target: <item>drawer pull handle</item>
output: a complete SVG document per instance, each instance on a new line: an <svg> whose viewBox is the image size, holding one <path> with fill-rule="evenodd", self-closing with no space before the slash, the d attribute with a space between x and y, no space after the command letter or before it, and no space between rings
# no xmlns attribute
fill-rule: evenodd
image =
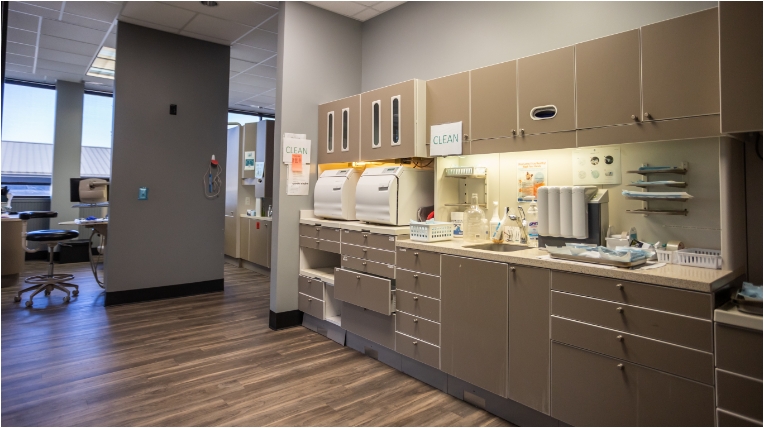
<svg viewBox="0 0 764 428"><path fill-rule="evenodd" d="M312 299L310 298L309 297L308 302L312 302Z"/></svg>
<svg viewBox="0 0 764 428"><path fill-rule="evenodd" d="M645 112L644 115L644 117L649 119L652 118L651 114L647 112Z"/></svg>
<svg viewBox="0 0 764 428"><path fill-rule="evenodd" d="M362 262L362 265L365 265L363 266L367 265L367 262Z"/></svg>
<svg viewBox="0 0 764 428"><path fill-rule="evenodd" d="M624 369L624 365L621 363L620 362L617 366L617 367L619 370L623 370Z"/></svg>
<svg viewBox="0 0 764 428"><path fill-rule="evenodd" d="M419 298L415 296L414 298L413 296L413 300L417 301L418 299Z"/></svg>
<svg viewBox="0 0 764 428"><path fill-rule="evenodd" d="M414 340L413 345L417 345L418 343L419 342L415 341Z"/></svg>
<svg viewBox="0 0 764 428"><path fill-rule="evenodd" d="M310 283L313 281L309 279L308 278L307 282Z"/></svg>
<svg viewBox="0 0 764 428"><path fill-rule="evenodd" d="M414 319L413 322L416 323L418 322L418 319Z"/></svg>
<svg viewBox="0 0 764 428"><path fill-rule="evenodd" d="M315 227L316 231L320 231L320 227L316 227L316 229Z"/></svg>
<svg viewBox="0 0 764 428"><path fill-rule="evenodd" d="M616 284L616 286L619 290L623 290L623 284L619 283L620 284Z"/></svg>
<svg viewBox="0 0 764 428"><path fill-rule="evenodd" d="M417 258L419 254L420 253L416 252L415 251L414 256L417 256Z"/></svg>
<svg viewBox="0 0 764 428"><path fill-rule="evenodd" d="M369 250L367 248L363 248L362 250L363 252L367 252Z"/></svg>
<svg viewBox="0 0 764 428"><path fill-rule="evenodd" d="M356 278L359 279L361 278L360 275L357 275Z"/></svg>
<svg viewBox="0 0 764 428"><path fill-rule="evenodd" d="M623 337L622 335L618 335L616 338L619 342L623 342Z"/></svg>
<svg viewBox="0 0 764 428"><path fill-rule="evenodd" d="M413 276L414 278L418 278L418 274L414 274Z"/></svg>
<svg viewBox="0 0 764 428"><path fill-rule="evenodd" d="M363 234L364 239L365 238L368 238L368 235L367 234Z"/></svg>
<svg viewBox="0 0 764 428"><path fill-rule="evenodd" d="M516 268L514 267L510 267L510 271L515 272Z"/></svg>
<svg viewBox="0 0 764 428"><path fill-rule="evenodd" d="M616 310L619 313L623 313L623 308L621 307L617 307Z"/></svg>

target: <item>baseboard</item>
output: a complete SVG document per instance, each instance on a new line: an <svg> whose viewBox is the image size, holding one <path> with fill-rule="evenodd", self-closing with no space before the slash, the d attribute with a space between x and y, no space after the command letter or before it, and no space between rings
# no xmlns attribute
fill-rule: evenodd
<svg viewBox="0 0 764 428"><path fill-rule="evenodd" d="M224 291L224 279L219 279L199 282L173 285L140 289L109 292L106 292L105 301L105 306L140 302L154 300L182 297L200 294Z"/></svg>
<svg viewBox="0 0 764 428"><path fill-rule="evenodd" d="M277 313L271 310L269 314L269 327L273 330L279 330L298 326L302 325L302 320L303 314L300 310L295 310Z"/></svg>

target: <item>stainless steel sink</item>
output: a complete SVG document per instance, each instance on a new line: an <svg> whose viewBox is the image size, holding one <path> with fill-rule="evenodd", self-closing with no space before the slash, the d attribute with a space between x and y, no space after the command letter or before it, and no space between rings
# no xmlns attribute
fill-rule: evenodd
<svg viewBox="0 0 764 428"><path fill-rule="evenodd" d="M503 244L487 243L483 244L467 245L462 248L484 250L498 252L510 252L524 250L531 247L517 245Z"/></svg>

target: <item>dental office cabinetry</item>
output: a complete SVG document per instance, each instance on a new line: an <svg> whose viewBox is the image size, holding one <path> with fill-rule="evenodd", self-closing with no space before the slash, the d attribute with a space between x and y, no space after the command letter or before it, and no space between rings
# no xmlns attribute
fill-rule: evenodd
<svg viewBox="0 0 764 428"><path fill-rule="evenodd" d="M253 217L242 215L240 218L240 255L241 259L264 267L270 268L271 254L270 250L271 242L271 226L272 222L270 218L257 217Z"/></svg>
<svg viewBox="0 0 764 428"><path fill-rule="evenodd" d="M318 164L333 163L343 163L360 161L360 131L361 95L355 95L346 98L319 105L318 136Z"/></svg>

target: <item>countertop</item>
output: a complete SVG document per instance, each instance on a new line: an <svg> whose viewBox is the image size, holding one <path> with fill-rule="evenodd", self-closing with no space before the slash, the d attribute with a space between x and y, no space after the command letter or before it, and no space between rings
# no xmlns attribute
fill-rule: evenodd
<svg viewBox="0 0 764 428"><path fill-rule="evenodd" d="M3 223L4 222L16 222L21 221L18 217L17 213L16 215L12 215L9 217L4 217L1 219Z"/></svg>
<svg viewBox="0 0 764 428"><path fill-rule="evenodd" d="M358 231L365 231L371 233L375 233L400 236L405 235L409 235L409 226L391 226L371 224L360 221L353 221L326 219L311 217L305 217L300 219L300 224L315 225L319 225L323 227L337 228Z"/></svg>
<svg viewBox="0 0 764 428"><path fill-rule="evenodd" d="M258 216L250 216L245 214L241 214L240 217L244 218L248 218L257 220L266 221L272 221L272 217Z"/></svg>
<svg viewBox="0 0 764 428"><path fill-rule="evenodd" d="M763 330L762 325L762 316L750 314L739 311L734 302L728 302L728 303L714 311L714 321L725 324L761 331Z"/></svg>
<svg viewBox="0 0 764 428"><path fill-rule="evenodd" d="M430 243L409 240L409 239L397 241L397 247L408 248L507 263L552 269L556 270L652 284L702 292L712 292L727 284L742 274L743 271L717 270L670 264L657 268L647 270L616 268L591 264L570 263L541 257L548 256L547 252L534 248L504 253L482 250L462 248L466 245L472 245L476 243L466 243L460 239Z"/></svg>

